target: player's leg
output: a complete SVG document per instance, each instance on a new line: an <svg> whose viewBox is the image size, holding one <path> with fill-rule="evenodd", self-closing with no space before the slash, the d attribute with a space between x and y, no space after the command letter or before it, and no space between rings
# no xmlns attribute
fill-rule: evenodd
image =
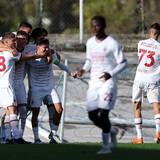
<svg viewBox="0 0 160 160"><path fill-rule="evenodd" d="M44 102L47 106L49 115L49 121L50 129L51 131L49 136L50 142L51 143L56 143L57 132L61 118L62 113L63 109L61 104L59 96L55 90L56 89L52 89L51 94L46 96L44 100Z"/></svg>
<svg viewBox="0 0 160 160"><path fill-rule="evenodd" d="M87 108L89 112L88 113L89 119L97 126L101 129L102 129L102 146L101 150L96 153L99 154L106 154L111 152L111 149L109 144L110 136L110 130L111 126L110 121L108 116L109 112L109 109L106 109L106 105L109 105L102 102L104 102L104 94L106 87L104 81L103 84L100 80L100 82L93 83L95 82L90 82L90 84L89 88L87 92Z"/></svg>
<svg viewBox="0 0 160 160"><path fill-rule="evenodd" d="M17 115L17 107L13 106L8 106L7 108L9 113L10 125L12 133L13 139L14 139L14 143L19 143L21 140L22 136L20 135L22 135L19 129L19 123Z"/></svg>
<svg viewBox="0 0 160 160"><path fill-rule="evenodd" d="M34 143L37 144L41 143L40 137L39 136L38 121L38 117L40 109L39 107L32 107L31 112L32 112L32 116L31 121L32 127L34 138Z"/></svg>
<svg viewBox="0 0 160 160"><path fill-rule="evenodd" d="M155 139L157 143L160 143L160 88L159 84L153 84L148 87L147 97L150 104L152 104L154 113L154 115L156 130Z"/></svg>
<svg viewBox="0 0 160 160"><path fill-rule="evenodd" d="M2 115L1 120L1 132L0 130L1 134L1 143L4 144L5 144L5 138L6 140L5 136L6 138L5 133L5 125L4 127L5 124L4 123L6 114L5 111Z"/></svg>
<svg viewBox="0 0 160 160"><path fill-rule="evenodd" d="M91 112L89 112L89 117L94 123L95 124L102 129L102 149L101 147L100 151L97 152L97 154L106 154L111 153L111 150L109 142L110 138L110 134L111 124L109 118L109 110L103 109L99 109ZM96 115L98 116L95 116Z"/></svg>
<svg viewBox="0 0 160 160"><path fill-rule="evenodd" d="M99 114L99 109L94 109L96 110L89 111L88 114L89 119L98 127L101 128L100 121L99 122L99 117L98 112Z"/></svg>
<svg viewBox="0 0 160 160"><path fill-rule="evenodd" d="M50 139L50 143L57 143L54 139L54 138L52 137L57 135L58 125L56 125L54 120L55 112L55 108L53 104L51 105L47 105L48 112L49 116L49 123L50 129L50 133L48 137Z"/></svg>
<svg viewBox="0 0 160 160"><path fill-rule="evenodd" d="M11 129L10 132L12 132L12 136L14 140L14 143L23 143L22 136L21 138L21 133L19 129L19 125L17 115L17 108L14 106L16 106L15 99L16 99L15 96L14 91L12 87L7 87L9 88L4 88L2 92L3 93L2 95L8 98L5 98L1 99L2 106L4 106L4 108L5 108L7 112L6 112L9 117L7 118L8 120L5 121L8 121L9 120L10 128Z"/></svg>
<svg viewBox="0 0 160 160"><path fill-rule="evenodd" d="M51 124L51 129L50 140L51 138L50 143L56 143L57 141L57 136L58 138L57 133L57 131L60 123L61 117L63 110L61 103L56 103L51 107L54 107L55 112L54 113L53 120Z"/></svg>
<svg viewBox="0 0 160 160"><path fill-rule="evenodd" d="M156 136L155 136L157 144L158 143L160 143L160 103L153 103L153 105L152 103L155 115L154 117L155 121L156 129Z"/></svg>
<svg viewBox="0 0 160 160"><path fill-rule="evenodd" d="M135 144L143 144L143 140L142 129L142 122L141 107L141 102L134 102L133 106L134 110L133 113L134 111L134 121L136 132L137 135L134 137L133 136L132 143Z"/></svg>
<svg viewBox="0 0 160 160"><path fill-rule="evenodd" d="M110 79L106 81L99 90L99 100L98 105L100 109L101 107L101 112L103 112L99 115L103 115L99 118L101 124L105 123L106 124L101 126L103 132L102 134L102 138L105 137L106 137L107 140L108 135L110 135L109 139L111 140L110 142L110 146L112 149L116 147L117 143L117 137L118 129L112 128L111 130L111 126L109 118L109 111L114 108L115 102L116 102L117 94L117 87L115 81L111 79ZM105 128L102 127L106 126L105 127ZM107 126L109 127L106 127ZM107 143L106 144L107 146Z"/></svg>
<svg viewBox="0 0 160 160"><path fill-rule="evenodd" d="M43 97L43 93L39 91L37 91L36 89L32 91L31 94L30 100L31 108L32 115L31 120L32 127L34 138L34 143L36 144L40 144L42 143L39 136L38 120L39 113L40 111L40 107L42 104Z"/></svg>
<svg viewBox="0 0 160 160"><path fill-rule="evenodd" d="M98 152L97 152L98 154L111 153L109 141L110 139L110 134L111 124L109 118L109 110L105 110L101 109L100 112L100 119L102 131L102 141L103 145L101 150Z"/></svg>
<svg viewBox="0 0 160 160"><path fill-rule="evenodd" d="M142 97L143 93L142 95L142 90L139 86L138 84L134 84L133 87L132 94L133 110L134 118L134 122L136 131L136 135L137 136L133 137L132 142L134 144L143 144L142 126L142 120L141 107Z"/></svg>
<svg viewBox="0 0 160 160"><path fill-rule="evenodd" d="M22 133L22 137L24 132L26 122L27 114L27 109L25 104L23 105L18 105L17 109L18 107L18 109L20 124L21 131Z"/></svg>
<svg viewBox="0 0 160 160"><path fill-rule="evenodd" d="M7 109L5 109L4 120L3 119L3 124L4 128L3 126L4 130L4 143L9 143L9 144L13 142L12 139L11 131L10 122L10 118L9 113Z"/></svg>
<svg viewBox="0 0 160 160"><path fill-rule="evenodd" d="M19 118L20 126L22 134L22 137L24 132L26 122L27 114L27 103L26 92L25 88L24 83L20 81L16 81L14 86L17 103L17 106Z"/></svg>

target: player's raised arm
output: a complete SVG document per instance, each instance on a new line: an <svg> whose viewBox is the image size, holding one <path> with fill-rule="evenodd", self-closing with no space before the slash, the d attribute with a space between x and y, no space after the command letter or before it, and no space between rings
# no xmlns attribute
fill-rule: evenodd
<svg viewBox="0 0 160 160"><path fill-rule="evenodd" d="M30 53L22 55L21 59L19 60L23 61L27 61L28 60L42 58L47 57L47 56L49 53L49 43L48 39L43 39L37 42L37 46L36 51L33 52L35 53Z"/></svg>

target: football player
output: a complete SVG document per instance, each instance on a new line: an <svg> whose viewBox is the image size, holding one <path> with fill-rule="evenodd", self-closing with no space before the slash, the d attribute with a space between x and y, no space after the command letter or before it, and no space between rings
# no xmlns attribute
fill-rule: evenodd
<svg viewBox="0 0 160 160"><path fill-rule="evenodd" d="M29 74L30 94L30 99L32 115L32 125L34 136L35 145L36 144L40 144L42 143L39 137L38 128L38 117L40 109L40 105L41 106L43 102L52 108L55 108L55 113L51 112L49 112L49 118L55 116L56 122L56 126L52 124L52 120L50 125L52 132L54 129L54 131L58 129L58 124L59 124L63 108L62 107L60 99L58 94L54 87L54 78L53 74L52 63L48 63L48 59L44 58L41 58L36 60L32 60L28 62L29 67L29 71L28 76ZM37 43L37 48L50 51L49 47L49 43L48 39L40 39ZM54 62L56 58L58 62L58 59L56 53L52 53L52 61ZM66 66L62 69L64 70L69 73L70 73L70 71ZM57 65L61 65L60 61ZM55 131L54 134L56 133Z"/></svg>
<svg viewBox="0 0 160 160"><path fill-rule="evenodd" d="M5 46L0 49L2 49L0 53L0 88L1 90L0 95L1 93L0 100L0 106L4 108L5 108L5 113L6 115L4 121L5 134L6 138L6 142L9 143L11 142L11 130L14 141L14 143L24 143L27 142L23 140L21 132L19 130L18 126L17 111L17 107L16 109L17 103L14 88L15 67L15 62L18 61L24 61L36 58L40 58L46 56L46 53L38 50L37 51L35 55L31 54L33 55L27 54L29 55L23 55L19 52L17 52L16 48L17 40L14 34L9 32L6 32L2 37L2 44L0 45Z"/></svg>
<svg viewBox="0 0 160 160"><path fill-rule="evenodd" d="M111 130L111 125L109 117L110 110L114 109L115 100L116 102L117 92L116 77L119 73L125 69L127 62L121 48L120 44L113 38L105 33L106 24L104 16L94 16L91 20L91 28L94 35L87 41L86 50L86 61L83 67L79 71L75 72L75 76L81 77L86 72L90 71L90 77L89 88L87 92L87 108L89 119L97 126L102 130L102 146L101 150L96 153L99 154L106 154L111 153L111 148L115 146L116 140L115 141L116 135L116 130ZM109 141L111 135L111 145Z"/></svg>
<svg viewBox="0 0 160 160"><path fill-rule="evenodd" d="M156 127L156 133L155 137L157 143L160 143L160 43L158 42L158 38L160 34L160 24L156 23L155 23L150 26L149 31L149 38L145 40L141 40L138 44L138 64L134 81L132 94L132 98L134 110L134 118L135 126L137 134L132 140L133 145L134 144L143 144L142 125L142 120L141 107L144 94L146 94L149 102L153 107L154 112L155 116L154 115Z"/></svg>

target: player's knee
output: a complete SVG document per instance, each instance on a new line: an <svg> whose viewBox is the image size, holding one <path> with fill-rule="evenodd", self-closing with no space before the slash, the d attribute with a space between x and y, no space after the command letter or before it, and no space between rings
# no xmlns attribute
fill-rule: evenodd
<svg viewBox="0 0 160 160"><path fill-rule="evenodd" d="M55 110L58 114L62 114L63 110L61 103L57 103L55 104L54 105Z"/></svg>
<svg viewBox="0 0 160 160"><path fill-rule="evenodd" d="M90 120L94 122L96 125L98 121L98 119L97 112L95 111L90 111L92 112L88 112L88 116Z"/></svg>
<svg viewBox="0 0 160 160"><path fill-rule="evenodd" d="M60 107L56 109L57 113L61 115L63 111L63 109L64 108Z"/></svg>
<svg viewBox="0 0 160 160"><path fill-rule="evenodd" d="M136 110L140 110L141 108L141 102L134 102L134 109Z"/></svg>
<svg viewBox="0 0 160 160"><path fill-rule="evenodd" d="M109 133L111 128L111 124L109 123L104 125L103 125L102 129L103 133Z"/></svg>
<svg viewBox="0 0 160 160"><path fill-rule="evenodd" d="M103 109L98 112L100 112L99 115L99 121L100 127L101 127L103 132L105 133L109 133L111 128L111 125L109 117L109 110L103 110Z"/></svg>
<svg viewBox="0 0 160 160"><path fill-rule="evenodd" d="M49 118L49 120L53 119L54 113L55 115L55 110L53 106L47 106L48 110Z"/></svg>
<svg viewBox="0 0 160 160"><path fill-rule="evenodd" d="M20 118L24 118L23 119L27 117L27 111L26 106L20 106L19 108L18 106L18 111L20 115Z"/></svg>
<svg viewBox="0 0 160 160"><path fill-rule="evenodd" d="M111 124L109 118L110 117L101 117L99 121L100 121L99 124L100 122L100 127L101 127L103 132L105 133L109 133L111 128Z"/></svg>

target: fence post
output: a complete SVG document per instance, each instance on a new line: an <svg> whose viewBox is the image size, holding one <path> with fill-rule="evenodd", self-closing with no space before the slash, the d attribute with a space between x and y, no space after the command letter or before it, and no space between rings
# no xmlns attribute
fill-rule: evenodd
<svg viewBox="0 0 160 160"><path fill-rule="evenodd" d="M62 102L63 112L61 117L60 128L60 142L63 143L64 131L64 127L65 113L66 98L67 81L67 72L64 71L63 87L62 94ZM66 58L65 60L65 64L67 67L68 63L68 61Z"/></svg>
<svg viewBox="0 0 160 160"><path fill-rule="evenodd" d="M79 38L81 44L83 40L83 0L79 0Z"/></svg>

